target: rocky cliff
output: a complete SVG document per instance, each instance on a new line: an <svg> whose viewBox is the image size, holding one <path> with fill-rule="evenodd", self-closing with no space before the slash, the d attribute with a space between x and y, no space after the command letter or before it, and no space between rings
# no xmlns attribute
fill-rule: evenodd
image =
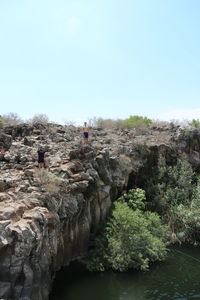
<svg viewBox="0 0 200 300"><path fill-rule="evenodd" d="M113 201L126 189L138 184L142 181L142 174L147 171L151 177L151 170L156 165L159 154L165 155L168 161L175 161L178 157L183 155L188 159L195 169L200 170L200 133L196 130L186 130L179 127L170 126L161 128L153 127L139 135L133 130L104 131L100 129L91 129L89 146L85 152L82 145L82 132L80 128L50 124L36 124L32 126L24 124L13 127L6 127L0 134L0 144L6 151L0 154L0 290L0 299L9 300L47 300L56 270L83 255L87 250L89 240L95 233L98 225L107 215ZM46 151L46 169L37 169L37 150L41 145Z"/></svg>

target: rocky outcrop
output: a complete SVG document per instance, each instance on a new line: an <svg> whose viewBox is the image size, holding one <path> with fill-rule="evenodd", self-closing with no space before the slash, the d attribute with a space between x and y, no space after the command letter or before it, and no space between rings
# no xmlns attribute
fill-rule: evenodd
<svg viewBox="0 0 200 300"><path fill-rule="evenodd" d="M133 130L105 131L98 129L92 129L90 133L90 144L86 151L82 145L81 129L71 126L61 126L53 124L36 124L32 126L24 124L15 127L7 127L0 135L0 144L8 150L0 155L0 248L0 299L9 300L44 300L48 299L51 284L57 270L71 261L80 257L86 252L90 238L96 233L98 226L106 217L113 201L129 187L134 186L144 170L151 175L151 169L156 165L159 154L164 154L169 162L173 162L180 156L185 155L196 170L200 169L200 133L196 130L187 130L177 127L161 129L153 127L139 136ZM46 169L37 169L37 148L42 145L47 151L46 156Z"/></svg>

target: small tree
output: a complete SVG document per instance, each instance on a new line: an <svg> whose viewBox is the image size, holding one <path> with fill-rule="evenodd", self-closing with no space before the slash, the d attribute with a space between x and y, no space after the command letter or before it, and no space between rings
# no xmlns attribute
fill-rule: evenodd
<svg viewBox="0 0 200 300"><path fill-rule="evenodd" d="M35 124L33 123L38 123L47 124L49 121L49 119L47 115L45 114L35 114L32 118L27 121L31 123Z"/></svg>
<svg viewBox="0 0 200 300"><path fill-rule="evenodd" d="M114 204L114 208L112 214L100 236L94 241L94 247L89 251L89 255L85 261L87 268L92 271L102 271L109 268L116 270L123 271L133 268L143 270L148 270L150 263L154 261L160 261L164 259L166 255L166 227L162 225L159 216L155 213L143 211L144 207L144 203L141 202L145 199L145 192L139 189L134 190L130 190L129 193L118 199Z"/></svg>
<svg viewBox="0 0 200 300"><path fill-rule="evenodd" d="M154 209L160 213L164 222L168 224L171 232L171 242L187 242L195 244L200 240L199 236L200 224L200 183L199 179L196 186L194 183L194 173L190 164L185 160L178 159L176 165L171 166L167 165L164 157L160 157L158 165L157 174L156 171L152 177L147 181L146 185L148 188L148 198L154 205Z"/></svg>
<svg viewBox="0 0 200 300"><path fill-rule="evenodd" d="M2 120L3 118L3 122L5 126L14 126L19 124L23 122L23 121L20 116L16 113L10 112L10 113L3 115Z"/></svg>
<svg viewBox="0 0 200 300"><path fill-rule="evenodd" d="M125 271L131 268L134 268L142 270L148 270L150 262L163 260L166 256L165 229L161 224L159 216L155 213L147 212L149 213L144 213L140 210L136 209L135 211L129 208L128 204L117 202L110 222L107 229L108 247L108 260L114 270Z"/></svg>
<svg viewBox="0 0 200 300"><path fill-rule="evenodd" d="M67 126L76 126L76 121L65 119L64 120L64 124Z"/></svg>

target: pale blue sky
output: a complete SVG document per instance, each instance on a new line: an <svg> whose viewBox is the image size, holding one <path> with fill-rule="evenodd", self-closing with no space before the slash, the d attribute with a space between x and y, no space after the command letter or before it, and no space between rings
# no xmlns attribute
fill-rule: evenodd
<svg viewBox="0 0 200 300"><path fill-rule="evenodd" d="M54 121L73 120L79 123L92 117L117 118L125 118L131 115L142 115L157 119L189 118L200 117L200 0L194 0L56 0L0 0L0 114L15 112L27 119L38 113L45 113Z"/></svg>

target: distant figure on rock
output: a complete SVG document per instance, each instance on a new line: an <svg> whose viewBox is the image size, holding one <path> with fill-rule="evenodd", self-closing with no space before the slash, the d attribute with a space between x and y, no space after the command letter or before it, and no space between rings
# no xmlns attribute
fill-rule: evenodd
<svg viewBox="0 0 200 300"><path fill-rule="evenodd" d="M6 150L3 146L0 146L0 153L5 153L5 149Z"/></svg>
<svg viewBox="0 0 200 300"><path fill-rule="evenodd" d="M87 125L87 122L84 122L83 131L83 143L84 147L87 147L88 145L89 129Z"/></svg>
<svg viewBox="0 0 200 300"><path fill-rule="evenodd" d="M44 160L44 156L46 151L42 148L39 148L37 152L38 154L38 168L44 168L45 167Z"/></svg>

